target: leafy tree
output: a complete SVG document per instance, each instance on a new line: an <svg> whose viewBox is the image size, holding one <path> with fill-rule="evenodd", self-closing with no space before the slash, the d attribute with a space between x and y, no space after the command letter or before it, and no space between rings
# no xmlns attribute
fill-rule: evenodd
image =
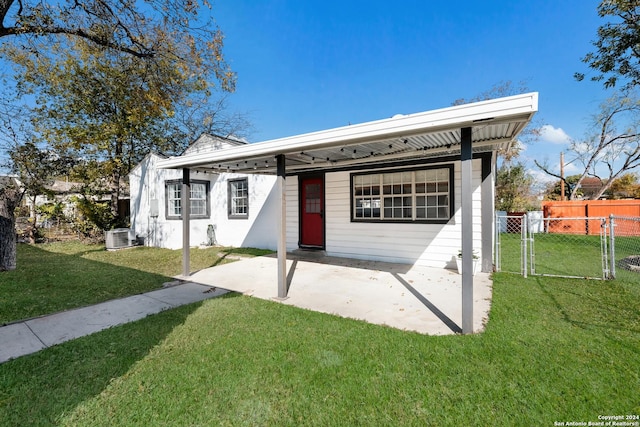
<svg viewBox="0 0 640 427"><path fill-rule="evenodd" d="M597 9L599 17L612 19L612 21L600 26L597 31L598 39L594 41L595 51L587 53L582 60L597 73L590 79L594 81L604 81L604 88L615 87L619 79L626 81L626 89L640 85L640 2L636 0L602 0ZM575 73L575 78L580 81L584 79L584 73Z"/></svg>
<svg viewBox="0 0 640 427"><path fill-rule="evenodd" d="M561 181L564 181L565 187L565 197L567 197L571 194L577 183L580 178L580 175L571 175L566 177L562 178L557 181L550 183L547 187L544 197L545 200L561 200L562 194L561 185ZM583 195L582 191L579 187L576 192L576 197L580 197Z"/></svg>
<svg viewBox="0 0 640 427"><path fill-rule="evenodd" d="M133 166L150 150L169 151L173 148L167 137L168 131L165 125L165 119L171 116L174 103L182 101L188 93L201 89L201 82L191 80L167 61L156 60L151 67L140 59L97 49L81 40L73 43L74 49L53 59L38 57L15 58L24 68L17 81L22 87L39 94L33 119L36 131L58 153L72 152L74 157L93 162L98 177L107 178L98 180L107 192L112 195L113 213L117 214L117 201L119 197L123 179Z"/></svg>
<svg viewBox="0 0 640 427"><path fill-rule="evenodd" d="M223 34L212 19L203 17L202 9L212 8L207 0L176 1L172 0L147 0L143 2L132 0L87 0L79 2L74 0L62 0L54 2L43 2L39 0L0 0L0 39L14 37L15 46L34 54L48 52L52 44L61 41L61 35L84 40L105 49L119 51L138 58L149 59L165 56L177 62L189 62L205 74L212 81L219 81L225 90L233 90L235 83L235 75L225 61L222 53ZM163 43L169 40L173 42L169 48ZM44 44L36 42L46 39Z"/></svg>
<svg viewBox="0 0 640 427"><path fill-rule="evenodd" d="M609 192L612 198L617 199L636 198L640 198L640 184L638 181L638 175L635 173L626 173L613 181L609 188Z"/></svg>
<svg viewBox="0 0 640 427"><path fill-rule="evenodd" d="M592 199L599 199L609 188L614 181L628 171L640 166L640 99L632 92L622 92L616 94L601 104L599 113L593 117L592 131L582 140L572 142L569 149L573 154L578 162L582 164L582 171L576 184L572 189L569 195L569 199L575 199L581 186L582 181L589 176L597 178L604 184L599 190L593 194ZM546 173L557 178L562 178L557 174L551 172L549 167L536 161L536 165ZM600 170L607 170L607 176L601 176L596 172Z"/></svg>
<svg viewBox="0 0 640 427"><path fill-rule="evenodd" d="M0 0L0 45L3 57L10 59L28 72L43 69L51 70L80 71L92 61L91 57L101 57L101 71L108 74L107 63L146 71L135 75L150 78L141 82L143 91L151 87L152 77L160 77L169 67L172 71L165 87L170 91L184 89L183 84L194 85L185 90L197 89L207 94L217 82L222 91L233 91L235 87L235 75L226 63L222 54L223 34L211 19L205 19L200 10L210 7L207 0L193 0L182 2L171 0L100 0L43 2L39 0ZM10 248L0 254L0 265L15 269L15 241L13 209L19 200L19 191L0 192L0 248ZM88 132L59 126L44 134L49 137L59 131L58 137L72 145L87 142L89 137L96 135L98 127L91 120ZM47 87L47 83L34 77L18 83L17 89L23 93L31 91L37 96L38 92L33 88L42 82ZM164 102L168 97L159 96L155 100L166 115L174 115L176 109ZM129 125L136 136L141 132L134 127L144 120L138 117L140 109L131 113ZM78 105L78 111L62 110L59 117L79 118L87 104ZM59 62L53 61L58 52L76 52L77 68L69 60L71 55L63 56ZM113 162L108 173L112 178L122 173L121 160ZM48 110L44 120L53 119L53 110ZM96 101L96 108L109 107ZM52 85L60 87L61 81L53 81ZM21 86L22 82L32 84L32 87ZM46 101L39 104L40 109L47 105ZM125 138L123 144L134 143ZM117 144L111 151L119 151ZM91 89L85 83L83 90ZM149 92L160 95L163 91Z"/></svg>
<svg viewBox="0 0 640 427"><path fill-rule="evenodd" d="M496 181L496 209L511 212L527 211L536 208L539 204L533 191L534 179L527 173L524 164L518 162L512 165L504 164L498 170Z"/></svg>

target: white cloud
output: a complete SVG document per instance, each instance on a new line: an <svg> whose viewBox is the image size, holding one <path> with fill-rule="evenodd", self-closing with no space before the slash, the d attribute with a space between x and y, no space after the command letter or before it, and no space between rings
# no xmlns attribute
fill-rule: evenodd
<svg viewBox="0 0 640 427"><path fill-rule="evenodd" d="M520 148L520 152L522 153L526 152L529 148L528 144L522 141L523 140L518 140L518 143Z"/></svg>
<svg viewBox="0 0 640 427"><path fill-rule="evenodd" d="M565 176L568 175L575 174L583 171L583 169L581 169L574 163L565 163L564 170Z"/></svg>
<svg viewBox="0 0 640 427"><path fill-rule="evenodd" d="M557 178L547 174L539 169L531 169L527 171L537 185L543 185L543 186L549 183L557 181Z"/></svg>
<svg viewBox="0 0 640 427"><path fill-rule="evenodd" d="M562 128L556 128L551 125L543 125L540 130L540 137L542 140L556 144L565 144L570 142L571 138L566 134Z"/></svg>

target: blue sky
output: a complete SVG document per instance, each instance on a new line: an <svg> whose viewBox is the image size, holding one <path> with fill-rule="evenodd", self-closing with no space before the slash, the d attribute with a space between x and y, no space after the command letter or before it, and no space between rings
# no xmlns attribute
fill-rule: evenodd
<svg viewBox="0 0 640 427"><path fill-rule="evenodd" d="M605 22L595 13L599 0L466 1L288 0L214 0L212 14L225 35L225 56L238 76L237 92L230 97L231 109L247 112L255 128L250 140L255 142L384 118L450 106L455 99L474 97L503 81L524 82L529 89L540 93L538 120L548 126L541 140L528 146L522 158L530 165L532 157L557 164L567 136L578 139L585 134L591 116L608 95L597 82L575 82L572 75L577 71L590 73L580 59L591 50L598 26Z"/></svg>

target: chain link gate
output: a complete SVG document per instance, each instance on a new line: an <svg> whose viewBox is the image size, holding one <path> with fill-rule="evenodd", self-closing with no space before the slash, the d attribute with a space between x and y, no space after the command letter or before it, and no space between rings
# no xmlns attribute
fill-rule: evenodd
<svg viewBox="0 0 640 427"><path fill-rule="evenodd" d="M530 256L530 274L535 275L575 278L604 279L609 278L608 245L608 226L606 218L600 217L584 217L566 218L546 218L528 219L529 224Z"/></svg>
<svg viewBox="0 0 640 427"><path fill-rule="evenodd" d="M611 277L637 283L640 283L640 217L634 217L611 215L609 221L610 225L611 273Z"/></svg>
<svg viewBox="0 0 640 427"><path fill-rule="evenodd" d="M519 273L525 277L529 274L559 277L605 279L610 277L608 242L608 224L606 218L595 217L565 218L544 218L539 214L523 214L519 215L496 215L495 264L496 271ZM640 255L637 260L640 270Z"/></svg>
<svg viewBox="0 0 640 427"><path fill-rule="evenodd" d="M526 247L527 243L527 222L523 213L518 215L496 215L494 263L496 271L506 272L520 274L527 278L527 251Z"/></svg>

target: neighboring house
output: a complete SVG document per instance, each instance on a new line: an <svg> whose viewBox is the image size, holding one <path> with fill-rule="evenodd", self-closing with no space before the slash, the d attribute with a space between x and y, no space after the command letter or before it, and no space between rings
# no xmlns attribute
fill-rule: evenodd
<svg viewBox="0 0 640 427"><path fill-rule="evenodd" d="M190 246L198 246L214 244L275 249L276 234L272 225L277 213L276 204L271 197L276 177L222 172L218 173L194 170L191 174L190 205ZM158 161L166 157L151 152L129 174L130 192L131 228L137 237L149 246L177 249L182 247L181 195L182 185L182 171L157 168ZM247 144L241 141L203 134L185 150L183 155L207 153Z"/></svg>
<svg viewBox="0 0 640 427"><path fill-rule="evenodd" d="M591 199L603 188L604 184L600 178L594 177L584 177L580 185L580 189L582 190L582 199Z"/></svg>
<svg viewBox="0 0 640 427"><path fill-rule="evenodd" d="M483 270L490 271L492 264L495 167L498 149L507 147L527 124L537 109L537 92L409 115L253 144L244 144L203 136L181 156L165 159L156 155L149 155L130 175L132 227L137 235L145 237L148 245L176 248L181 246L182 232L180 193L181 178L187 173L191 181L191 216L188 222L189 246L206 243L209 224L215 227L216 242L223 245L295 249L321 249L328 255L439 267L451 267L466 238L474 251L481 254Z"/></svg>
<svg viewBox="0 0 640 427"><path fill-rule="evenodd" d="M46 188L52 193L49 195L39 194L34 197L28 194L25 197L25 202L29 209L31 219L36 217L39 224L41 220L37 214L36 208L51 203L61 203L63 208L64 215L69 218L74 218L76 214L75 204L73 200L75 196L79 196L80 183L60 180L56 180Z"/></svg>
<svg viewBox="0 0 640 427"><path fill-rule="evenodd" d="M50 194L39 194L34 197L28 193L25 197L25 202L29 209L30 217L36 217L39 224L43 221L40 215L37 213L36 208L49 204L56 203L61 203L65 217L71 219L76 218L77 214L76 199L82 197L81 190L84 184L63 180L54 180L53 183L46 187ZM123 220L129 218L129 207L128 188L125 184L121 190L118 202L118 211ZM93 197L97 200L110 203L110 195L101 194Z"/></svg>

